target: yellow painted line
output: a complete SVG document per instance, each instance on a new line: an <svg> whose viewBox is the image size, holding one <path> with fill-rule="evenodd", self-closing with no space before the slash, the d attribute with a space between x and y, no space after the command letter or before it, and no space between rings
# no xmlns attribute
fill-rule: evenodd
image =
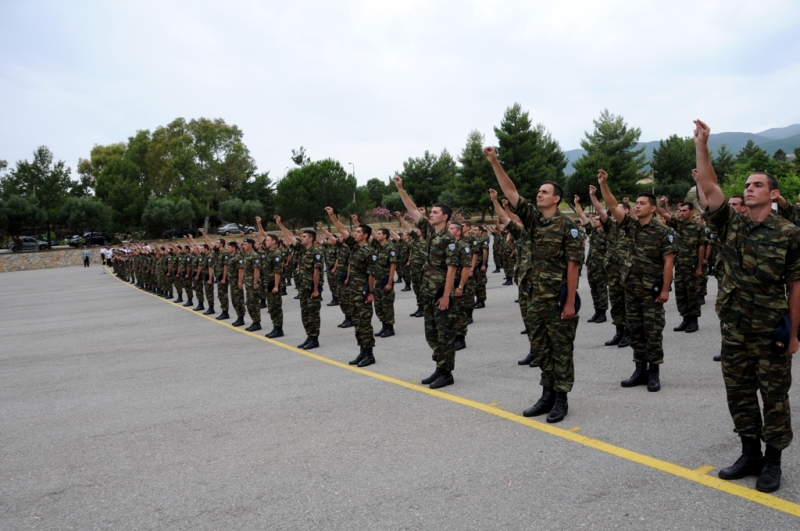
<svg viewBox="0 0 800 531"><path fill-rule="evenodd" d="M487 405L491 407L497 407L499 403L497 402L491 402L487 404Z"/></svg>
<svg viewBox="0 0 800 531"><path fill-rule="evenodd" d="M581 429L579 426L575 426L575 427L568 429L567 431L574 433L575 433L581 430Z"/></svg>
<svg viewBox="0 0 800 531"><path fill-rule="evenodd" d="M800 518L800 505L744 486L734 482L723 480L709 474L706 465L695 470L629 450L561 428L538 421L485 404L377 373L339 362L311 352L299 349L272 339L267 338L262 334L248 332L214 318L193 312L190 308L175 305L223 326L316 360L396 385L478 410L596 450L682 478L725 493L745 499ZM112 274L112 277L134 289L138 288ZM165 301L164 299L148 292L143 292Z"/></svg>
<svg viewBox="0 0 800 531"><path fill-rule="evenodd" d="M709 465L705 465L707 466L702 466L694 470L697 472L703 474L707 474L711 471L716 467Z"/></svg>

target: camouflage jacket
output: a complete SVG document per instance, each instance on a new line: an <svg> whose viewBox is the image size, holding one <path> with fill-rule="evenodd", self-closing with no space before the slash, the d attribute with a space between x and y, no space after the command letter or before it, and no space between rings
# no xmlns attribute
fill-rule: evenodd
<svg viewBox="0 0 800 531"><path fill-rule="evenodd" d="M376 260L373 260L374 253L372 251L369 244L359 245L351 235L343 241L350 251L349 260L349 267L348 286L354 290L362 290L364 286L368 281L368 277L371 275L375 276L376 270Z"/></svg>
<svg viewBox="0 0 800 531"><path fill-rule="evenodd" d="M607 242L605 230L597 230L594 225L591 223L586 226L586 232L589 238L589 249L586 263L592 266L602 266L607 253Z"/></svg>
<svg viewBox="0 0 800 531"><path fill-rule="evenodd" d="M391 264L397 264L397 253L395 245L393 242L388 242L374 250L372 259L375 263L376 269L375 278L379 280L389 275Z"/></svg>
<svg viewBox="0 0 800 531"><path fill-rule="evenodd" d="M622 222L618 224L619 230L625 235L628 246L627 257L624 264L621 277L624 282L631 275L636 279L641 280L648 289L658 280L663 279L664 256L675 253L675 237L670 229L656 220L655 215L648 224L643 225L634 217L626 215Z"/></svg>
<svg viewBox="0 0 800 531"><path fill-rule="evenodd" d="M520 258L515 265L515 280L519 286L527 281L529 282L533 280L533 272L531 258L531 253L533 242L528 236L528 232L515 222L511 221L507 226L507 228L514 239L519 242L518 249Z"/></svg>
<svg viewBox="0 0 800 531"><path fill-rule="evenodd" d="M308 293L312 291L311 284L313 281L314 269L320 270L319 281L319 285L322 286L324 278L323 271L323 251L319 246L313 245L307 249L299 242L294 247L294 262L297 267L297 275L296 279L298 290L309 290Z"/></svg>
<svg viewBox="0 0 800 531"><path fill-rule="evenodd" d="M707 235L708 231L702 224L695 220L684 222L677 218L677 216L673 216L668 224L672 228L674 229L677 237L676 245L677 249L677 254L675 260L675 265L684 268L691 267L698 254L699 247L707 244L708 239Z"/></svg>
<svg viewBox="0 0 800 531"><path fill-rule="evenodd" d="M426 218L420 218L416 225L421 231L426 247L426 259L423 274L422 295L433 297L438 289L445 286L448 266L458 266L459 262L456 252L456 243L447 226L437 233Z"/></svg>

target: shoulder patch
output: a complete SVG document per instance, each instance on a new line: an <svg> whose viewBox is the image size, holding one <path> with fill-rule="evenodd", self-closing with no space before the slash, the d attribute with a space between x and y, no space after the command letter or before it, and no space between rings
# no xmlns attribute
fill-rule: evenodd
<svg viewBox="0 0 800 531"><path fill-rule="evenodd" d="M465 247L465 254L469 254L470 252L470 247Z"/></svg>
<svg viewBox="0 0 800 531"><path fill-rule="evenodd" d="M275 262L280 262L281 258L280 260L280 257L276 257L275 260Z"/></svg>
<svg viewBox="0 0 800 531"><path fill-rule="evenodd" d="M570 228L570 233L573 238L573 239L577 238L579 233L578 229L574 228L572 228L571 230Z"/></svg>
<svg viewBox="0 0 800 531"><path fill-rule="evenodd" d="M238 262L240 263L238 264L242 264L243 262L243 261L241 258Z"/></svg>
<svg viewBox="0 0 800 531"><path fill-rule="evenodd" d="M394 257L396 255L395 251L390 251L390 255Z"/></svg>
<svg viewBox="0 0 800 531"><path fill-rule="evenodd" d="M377 261L378 258L377 255L373 254L372 256L372 260L375 261Z"/></svg>
<svg viewBox="0 0 800 531"><path fill-rule="evenodd" d="M674 238L673 234L669 234L668 237L668 239L670 243L674 243Z"/></svg>
<svg viewBox="0 0 800 531"><path fill-rule="evenodd" d="M255 264L259 264L260 262L260 260L259 259L255 259Z"/></svg>
<svg viewBox="0 0 800 531"><path fill-rule="evenodd" d="M316 260L320 260L321 259L321 255L320 254L316 254L315 257Z"/></svg>
<svg viewBox="0 0 800 531"><path fill-rule="evenodd" d="M454 243L450 243L448 247L451 251L455 251L456 248L456 244Z"/></svg>

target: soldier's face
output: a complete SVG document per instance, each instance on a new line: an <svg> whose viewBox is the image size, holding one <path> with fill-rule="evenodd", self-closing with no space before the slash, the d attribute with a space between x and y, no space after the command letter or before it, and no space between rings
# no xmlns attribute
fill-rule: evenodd
<svg viewBox="0 0 800 531"><path fill-rule="evenodd" d="M678 210L678 214L679 218L683 221L690 221L692 216L692 213L690 209L686 206L681 206Z"/></svg>
<svg viewBox="0 0 800 531"><path fill-rule="evenodd" d="M361 227L360 227L355 230L354 236L355 240L359 243L366 241L368 237Z"/></svg>
<svg viewBox="0 0 800 531"><path fill-rule="evenodd" d="M645 196L640 196L642 197L638 197L634 208L636 213L637 218L645 217L655 212L655 206L650 203L649 199Z"/></svg>
<svg viewBox="0 0 800 531"><path fill-rule="evenodd" d="M447 216L443 213L441 207L433 207L430 214L429 219L429 224L436 225L446 220Z"/></svg>
<svg viewBox="0 0 800 531"><path fill-rule="evenodd" d="M306 233L302 233L300 237L301 243L305 246L310 246L313 242L311 235Z"/></svg>
<svg viewBox="0 0 800 531"><path fill-rule="evenodd" d="M554 187L550 184L545 184L541 186L537 195L537 206L541 208L546 208L551 207L558 204L560 200L559 196L554 195Z"/></svg>
<svg viewBox="0 0 800 531"><path fill-rule="evenodd" d="M735 211L740 213L742 209L743 205L743 203L741 199L737 197L736 198L732 198L728 200L728 205Z"/></svg>
<svg viewBox="0 0 800 531"><path fill-rule="evenodd" d="M744 204L750 208L772 203L779 193L778 190L769 191L769 185L767 177L762 174L755 174L750 176L747 180L744 194L745 198Z"/></svg>

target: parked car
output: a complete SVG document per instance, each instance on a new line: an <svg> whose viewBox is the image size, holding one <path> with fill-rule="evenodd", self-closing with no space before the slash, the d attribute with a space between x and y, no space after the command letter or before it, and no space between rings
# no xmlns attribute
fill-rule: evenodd
<svg viewBox="0 0 800 531"><path fill-rule="evenodd" d="M83 234L83 238L87 246L88 245L99 245L97 244L107 245L110 243L111 239L106 233L102 232L88 232Z"/></svg>
<svg viewBox="0 0 800 531"><path fill-rule="evenodd" d="M13 239L8 245L8 249L13 252L24 251L41 250L47 248L47 241L40 241L36 238L31 236L23 236L19 238L21 244L21 248Z"/></svg>
<svg viewBox="0 0 800 531"><path fill-rule="evenodd" d="M229 223L217 229L217 234L225 236L232 234L242 234L242 231L236 223ZM244 233L249 234L255 232L255 228L251 226L246 226L244 229Z"/></svg>
<svg viewBox="0 0 800 531"><path fill-rule="evenodd" d="M76 247L83 246L84 242L83 236L79 235L74 235L69 239L68 244L69 246Z"/></svg>
<svg viewBox="0 0 800 531"><path fill-rule="evenodd" d="M191 228L182 228L178 229L172 229L165 231L161 236L166 239L170 239L175 237L182 238L183 236L190 235L194 237L198 236L195 230Z"/></svg>

